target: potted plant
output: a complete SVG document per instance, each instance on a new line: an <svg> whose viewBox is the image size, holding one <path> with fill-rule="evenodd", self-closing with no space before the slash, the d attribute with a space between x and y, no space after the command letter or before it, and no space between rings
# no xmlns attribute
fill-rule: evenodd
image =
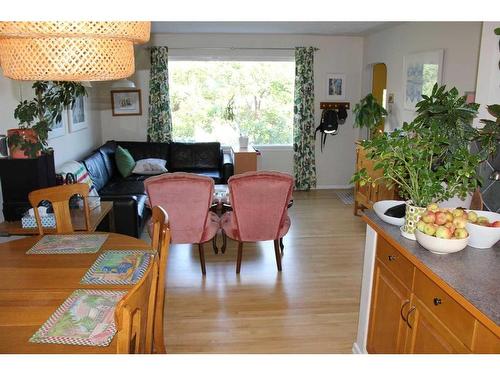
<svg viewBox="0 0 500 375"><path fill-rule="evenodd" d="M369 129L369 134L373 133L376 130L377 126L386 115L387 117L387 111L379 104L374 96L370 93L362 99L359 103L354 106L353 112L355 116L354 121L354 127L365 128Z"/></svg>
<svg viewBox="0 0 500 375"><path fill-rule="evenodd" d="M73 106L77 98L86 94L85 88L79 82L47 81L36 81L32 86L35 91L34 99L21 101L16 108L14 112L14 116L19 123L19 129L8 129L8 138L10 153L13 158L34 158L40 155L40 153L46 150L48 145L47 141L49 132L54 123L61 121L63 109L69 106Z"/></svg>
<svg viewBox="0 0 500 375"><path fill-rule="evenodd" d="M230 125L233 129L233 130L237 131L239 135L239 140L238 138L240 148L248 148L248 140L249 140L248 136L244 135L238 122L235 122L236 116L234 112L234 94L228 102L224 111L223 118L230 123Z"/></svg>
<svg viewBox="0 0 500 375"><path fill-rule="evenodd" d="M456 88L449 91L436 85L430 96L423 96L423 100L417 104L417 117L410 123L404 123L402 128L389 133L384 133L370 140L361 142L367 151L367 158L377 161L374 168L383 170L382 176L374 179L362 169L353 176L353 181L362 185L384 179L387 184L397 186L402 197L408 200L406 222L404 230L410 234L414 232L414 227L425 207L431 203L441 202L456 196L462 199L469 193L475 191L481 182L477 168L497 146L499 127L490 124L482 130L474 129L471 123L477 113L478 105L474 103L467 104L464 97L459 96ZM473 140L483 143L483 151L476 153L471 152L470 145Z"/></svg>

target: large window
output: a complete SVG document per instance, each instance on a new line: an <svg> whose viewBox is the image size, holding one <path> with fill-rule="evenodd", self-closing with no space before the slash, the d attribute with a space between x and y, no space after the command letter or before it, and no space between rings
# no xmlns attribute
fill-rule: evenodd
<svg viewBox="0 0 500 375"><path fill-rule="evenodd" d="M253 144L263 145L270 144L292 144L294 62L222 61L169 61L170 77L170 91L174 141L218 141L224 144L236 144L240 133L248 136Z"/></svg>

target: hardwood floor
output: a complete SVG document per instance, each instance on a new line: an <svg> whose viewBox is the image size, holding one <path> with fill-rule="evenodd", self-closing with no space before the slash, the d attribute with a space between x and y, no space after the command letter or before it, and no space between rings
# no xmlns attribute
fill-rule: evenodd
<svg viewBox="0 0 500 375"><path fill-rule="evenodd" d="M208 244L205 249L207 273L206 278L201 275L197 248L187 245L173 245L170 251L167 275L166 315L165 324L167 353L350 353L356 335L358 314L365 227L360 218L352 216L352 206L343 204L332 189L294 193L294 206L289 210L293 225L284 240L285 248L282 274L277 271L274 250L272 241L256 244L244 244L241 275L235 273L237 250L237 243L229 240L226 254L215 255Z"/></svg>

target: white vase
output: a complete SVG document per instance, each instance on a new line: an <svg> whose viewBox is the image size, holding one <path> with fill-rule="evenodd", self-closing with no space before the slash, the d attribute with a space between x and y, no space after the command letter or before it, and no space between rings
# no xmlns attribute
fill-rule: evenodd
<svg viewBox="0 0 500 375"><path fill-rule="evenodd" d="M239 139L239 147L243 149L247 148L248 147L248 143L249 139L248 136L240 136Z"/></svg>

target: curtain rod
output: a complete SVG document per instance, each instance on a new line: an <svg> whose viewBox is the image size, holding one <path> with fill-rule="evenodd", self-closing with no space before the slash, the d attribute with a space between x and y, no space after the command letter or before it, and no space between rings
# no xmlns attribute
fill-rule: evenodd
<svg viewBox="0 0 500 375"><path fill-rule="evenodd" d="M290 50L294 52L295 48L290 48L282 47L284 48L276 47L277 48L271 47L168 47L169 50ZM147 51L151 49L151 47L146 47ZM315 52L319 50L319 48L314 48Z"/></svg>

